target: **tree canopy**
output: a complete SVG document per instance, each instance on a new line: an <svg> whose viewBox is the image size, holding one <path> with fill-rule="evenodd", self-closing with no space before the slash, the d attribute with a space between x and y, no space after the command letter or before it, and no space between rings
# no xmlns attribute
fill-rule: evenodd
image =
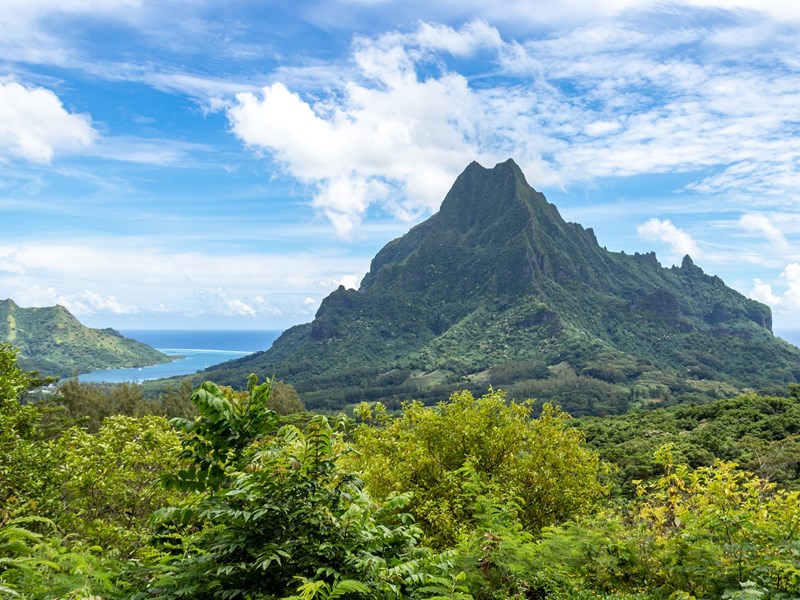
<svg viewBox="0 0 800 600"><path fill-rule="evenodd" d="M786 398L751 394L701 406L680 407L607 419L576 420L553 405L509 401L500 390L477 397L464 390L433 406L409 401L394 415L381 404L358 406L355 415L280 415L292 401L274 401L275 383L250 377L245 392L207 382L190 392L191 411L177 398L151 405L153 411L179 407L183 416L98 414L84 401L93 397L116 410L138 412L141 400L108 404L103 390L72 385L73 402L28 402L27 392L36 379L18 368L12 348L0 347L0 597L40 599L240 598L244 600L409 599L689 600L696 598L783 600L800 596L800 492L793 490L796 389ZM759 468L758 476L725 456ZM183 398L188 389L170 391ZM122 399L136 390L121 390Z"/></svg>

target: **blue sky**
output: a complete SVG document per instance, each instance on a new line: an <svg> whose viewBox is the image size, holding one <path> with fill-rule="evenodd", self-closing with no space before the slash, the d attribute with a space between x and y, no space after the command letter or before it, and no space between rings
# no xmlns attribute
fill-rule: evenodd
<svg viewBox="0 0 800 600"><path fill-rule="evenodd" d="M324 2L175 0L0 0L0 295L25 306L65 305L89 326L124 328L281 328L311 320L321 300L338 285L357 286L374 253L436 210L453 180L473 159L489 167L511 156L565 218L595 229L600 244L614 251L655 251L665 267L689 253L706 272L772 307L776 329L800 328L800 4L792 0L687 0L676 2L620 0L540 0L533 2L330 0Z"/></svg>

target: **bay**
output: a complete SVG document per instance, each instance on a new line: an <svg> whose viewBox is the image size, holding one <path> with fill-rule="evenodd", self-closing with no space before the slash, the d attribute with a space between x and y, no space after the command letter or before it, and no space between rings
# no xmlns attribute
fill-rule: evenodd
<svg viewBox="0 0 800 600"><path fill-rule="evenodd" d="M147 344L170 356L181 357L171 362L139 368L106 369L78 375L78 381L89 383L136 383L148 380L192 374L212 366L257 352L268 349L282 332L278 330L128 330L120 332L124 335Z"/></svg>

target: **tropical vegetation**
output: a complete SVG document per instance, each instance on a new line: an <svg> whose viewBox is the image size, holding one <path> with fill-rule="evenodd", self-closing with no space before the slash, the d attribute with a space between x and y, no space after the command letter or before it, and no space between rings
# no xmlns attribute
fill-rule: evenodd
<svg viewBox="0 0 800 600"><path fill-rule="evenodd" d="M478 396L463 390L432 405L410 400L394 411L379 403L361 404L352 414L311 414L283 385L250 377L244 391L207 382L193 389L175 387L161 402L146 401L124 387L112 392L73 382L61 394L35 401L30 389L41 381L20 369L13 348L0 344L0 597L37 598L446 599L607 599L630 600L710 598L786 599L800 596L800 494L797 490L800 395L794 386L782 396L746 395L700 405L671 407L608 418L574 419L555 405L511 400L499 388Z"/></svg>

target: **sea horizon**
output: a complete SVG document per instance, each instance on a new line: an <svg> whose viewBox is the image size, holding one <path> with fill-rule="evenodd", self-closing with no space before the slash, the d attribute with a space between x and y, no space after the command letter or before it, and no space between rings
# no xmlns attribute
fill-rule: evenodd
<svg viewBox="0 0 800 600"><path fill-rule="evenodd" d="M170 362L142 367L98 370L78 375L78 380L87 383L136 383L145 381L193 374L216 365L268 349L284 330L162 329L128 329L119 331L123 336L137 340L171 356L182 357Z"/></svg>
<svg viewBox="0 0 800 600"><path fill-rule="evenodd" d="M206 328L198 329L167 329L143 328L141 329L124 329L119 332L126 337L132 338L160 350L165 349L227 350L236 351L256 352L268 349L284 330L277 329L210 329Z"/></svg>

